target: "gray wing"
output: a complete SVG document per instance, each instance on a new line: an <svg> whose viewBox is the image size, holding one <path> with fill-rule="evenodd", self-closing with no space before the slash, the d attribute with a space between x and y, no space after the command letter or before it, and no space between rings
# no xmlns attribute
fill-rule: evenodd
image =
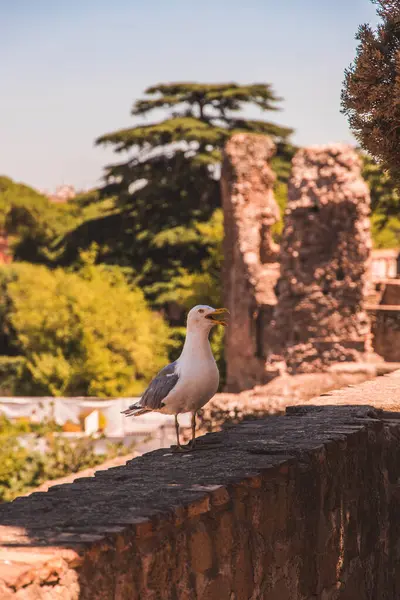
<svg viewBox="0 0 400 600"><path fill-rule="evenodd" d="M141 407L150 409L151 410L162 408L162 402L174 387L179 380L179 376L176 372L177 360L163 368L151 382L143 394L139 403Z"/></svg>

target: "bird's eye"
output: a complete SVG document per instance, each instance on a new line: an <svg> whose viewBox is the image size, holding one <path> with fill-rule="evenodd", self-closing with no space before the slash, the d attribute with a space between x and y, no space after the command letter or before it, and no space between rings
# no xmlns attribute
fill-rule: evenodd
<svg viewBox="0 0 400 600"><path fill-rule="evenodd" d="M200 313L204 313L204 309L199 309L198 312Z"/></svg>

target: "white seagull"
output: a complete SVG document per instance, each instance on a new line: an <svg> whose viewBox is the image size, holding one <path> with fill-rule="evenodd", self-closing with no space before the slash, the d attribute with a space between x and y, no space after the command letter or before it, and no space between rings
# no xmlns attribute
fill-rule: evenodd
<svg viewBox="0 0 400 600"><path fill-rule="evenodd" d="M226 308L215 309L206 305L197 305L188 312L186 337L182 352L177 360L163 368L151 382L138 402L133 404L122 413L128 416L137 416L150 411L154 411L175 416L175 424L177 439L176 451L187 451L193 449L195 445L196 414L217 392L219 384L219 372L209 342L209 334L213 326L218 324L226 326L229 312ZM192 438L187 447L180 446L179 431L178 414L192 412Z"/></svg>

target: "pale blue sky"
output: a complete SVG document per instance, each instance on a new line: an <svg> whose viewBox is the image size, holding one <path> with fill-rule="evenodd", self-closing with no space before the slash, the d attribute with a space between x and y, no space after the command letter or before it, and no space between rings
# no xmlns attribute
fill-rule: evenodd
<svg viewBox="0 0 400 600"><path fill-rule="evenodd" d="M281 112L266 114L267 118L295 128L294 142L303 145L339 141L354 142L345 119L340 113L340 93L344 70L355 57L355 33L362 22L376 23L375 8L368 0L155 0L151 2L126 0L0 0L1 14L0 59L0 172L39 188L54 189L57 184L69 183L83 189L99 183L103 165L115 159L111 151L94 146L94 139L102 134L134 123L130 113L132 104L148 86L159 82L182 81L235 81L240 83L271 82L278 95L284 98Z"/></svg>

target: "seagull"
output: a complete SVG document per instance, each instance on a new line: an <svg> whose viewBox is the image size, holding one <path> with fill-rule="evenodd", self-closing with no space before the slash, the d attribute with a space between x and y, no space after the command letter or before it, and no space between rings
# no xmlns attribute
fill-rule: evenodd
<svg viewBox="0 0 400 600"><path fill-rule="evenodd" d="M185 342L179 358L162 369L151 382L143 394L140 400L121 413L127 416L137 416L152 411L175 416L175 427L177 439L176 451L182 452L194 449L195 441L196 413L217 393L219 382L219 372L209 342L209 334L212 328L216 325L226 326L229 312L226 308L216 309L206 305L197 305L189 311L187 319L187 329ZM187 447L180 445L178 414L192 412L191 426L192 430L192 438Z"/></svg>

